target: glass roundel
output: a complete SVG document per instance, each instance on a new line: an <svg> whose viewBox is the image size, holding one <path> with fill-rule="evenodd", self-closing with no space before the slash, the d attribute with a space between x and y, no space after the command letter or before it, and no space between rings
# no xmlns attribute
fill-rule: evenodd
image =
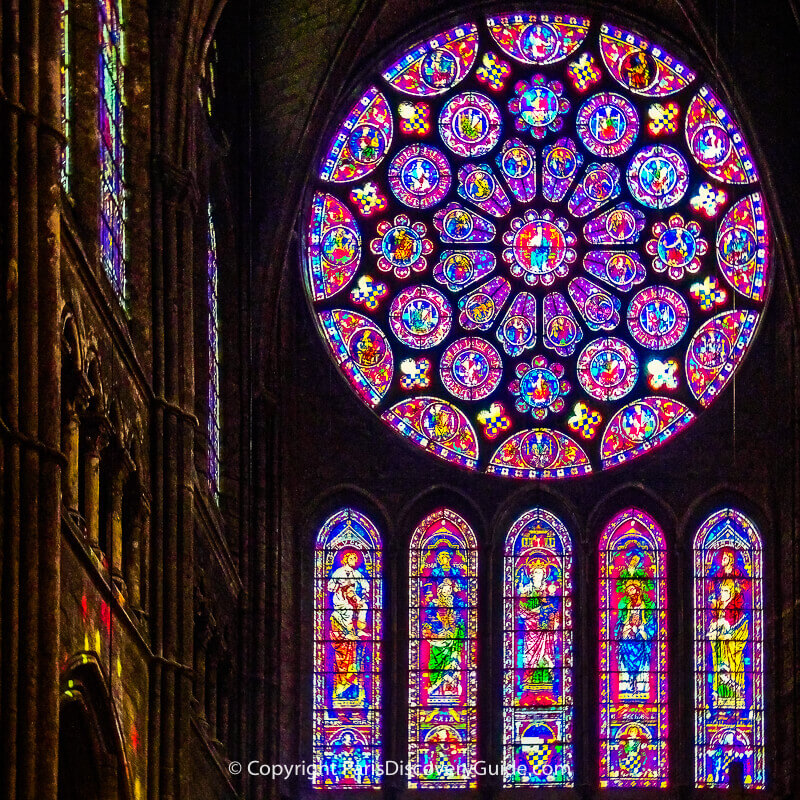
<svg viewBox="0 0 800 800"><path fill-rule="evenodd" d="M721 392L749 348L763 310L771 277L765 204L752 154L739 126L717 93L690 67L639 34L584 16L521 13L471 20L437 34L389 61L342 117L325 147L306 207L305 278L320 331L351 386L388 425L434 455L470 469L519 478L570 478L611 467L655 448L690 424Z"/></svg>

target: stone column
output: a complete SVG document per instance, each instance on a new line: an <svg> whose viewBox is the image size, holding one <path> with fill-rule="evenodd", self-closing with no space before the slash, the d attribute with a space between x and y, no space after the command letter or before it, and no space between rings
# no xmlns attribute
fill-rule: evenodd
<svg viewBox="0 0 800 800"><path fill-rule="evenodd" d="M79 446L80 438L80 416L74 402L65 403L65 418L62 422L62 446L66 463L62 483L62 503L73 518L79 516L79 507L80 503L79 492L80 450Z"/></svg>
<svg viewBox="0 0 800 800"><path fill-rule="evenodd" d="M100 496L100 464L102 451L108 445L108 426L104 418L97 416L84 419L83 432L85 445L84 468L84 490L83 507L87 540L95 553L101 555L100 544L100 520L99 516Z"/></svg>
<svg viewBox="0 0 800 800"><path fill-rule="evenodd" d="M150 516L150 500L143 494L143 490L140 485L137 490L140 492L139 503L131 529L131 534L124 560L125 566L125 577L127 585L129 606L137 610L141 610L141 575L142 555L145 551L144 543L149 538Z"/></svg>
<svg viewBox="0 0 800 800"><path fill-rule="evenodd" d="M123 569L123 499L125 484L135 465L126 451L120 450L119 464L115 466L115 472L112 482L112 491L109 520L109 534L108 539L110 552L109 557L111 579L120 591L125 591L125 583Z"/></svg>
<svg viewBox="0 0 800 800"><path fill-rule="evenodd" d="M0 799L57 800L58 723L60 614L61 476L64 460L61 450L60 267L61 246L59 169L63 142L60 120L60 3L56 0L0 0L2 51L0 58L0 267L0 364L0 452L2 456L0 593Z"/></svg>

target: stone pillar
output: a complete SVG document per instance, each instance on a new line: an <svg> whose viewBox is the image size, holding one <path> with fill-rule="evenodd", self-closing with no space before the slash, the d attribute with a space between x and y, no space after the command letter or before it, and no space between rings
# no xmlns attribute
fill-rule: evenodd
<svg viewBox="0 0 800 800"><path fill-rule="evenodd" d="M109 554L110 571L112 581L121 592L125 590L125 577L123 571L123 499L125 484L135 465L126 451L120 450L119 464L115 466L115 473L112 480L112 493L110 506L108 540L110 553Z"/></svg>
<svg viewBox="0 0 800 800"><path fill-rule="evenodd" d="M66 403L65 408L65 418L62 422L62 446L65 458L65 468L62 483L62 503L70 514L74 517L79 516L79 510L80 500L79 496L80 446L80 417L75 403Z"/></svg>
<svg viewBox="0 0 800 800"><path fill-rule="evenodd" d="M139 486L139 506L136 512L131 529L131 534L124 560L125 568L125 579L127 584L129 605L136 610L141 610L141 574L142 558L145 551L144 543L149 538L150 516L150 501L143 493L143 488Z"/></svg>
<svg viewBox="0 0 800 800"><path fill-rule="evenodd" d="M99 516L100 496L100 467L101 455L108 442L108 427L103 418L96 416L84 419L83 430L85 448L84 465L84 490L83 507L87 540L89 544L96 553L100 556L100 520Z"/></svg>
<svg viewBox="0 0 800 800"><path fill-rule="evenodd" d="M217 713L218 683L218 671L220 655L220 644L219 637L215 636L206 653L205 714L208 725L208 734L211 739L217 739Z"/></svg>
<svg viewBox="0 0 800 800"><path fill-rule="evenodd" d="M0 798L19 800L57 800L58 723L60 614L61 476L64 460L61 450L60 265L61 250L59 169L63 142L60 120L60 3L56 0L0 0L2 51L0 59L0 259L0 367L0 451L2 455L0 589Z"/></svg>

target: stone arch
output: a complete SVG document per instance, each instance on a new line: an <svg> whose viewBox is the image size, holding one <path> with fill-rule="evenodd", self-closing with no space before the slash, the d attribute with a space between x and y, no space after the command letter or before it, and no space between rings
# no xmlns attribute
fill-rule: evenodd
<svg viewBox="0 0 800 800"><path fill-rule="evenodd" d="M66 672L62 685L60 704L58 800L132 800L130 770L126 757L120 723L112 702L99 664L84 653L78 663Z"/></svg>

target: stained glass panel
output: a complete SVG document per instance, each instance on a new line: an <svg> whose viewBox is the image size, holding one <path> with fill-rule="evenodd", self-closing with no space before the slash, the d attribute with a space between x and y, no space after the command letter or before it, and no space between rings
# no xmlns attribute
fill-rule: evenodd
<svg viewBox="0 0 800 800"><path fill-rule="evenodd" d="M474 534L464 519L450 509L441 509L431 514L420 523L411 538L409 563L409 788L469 788L476 787L477 689L477 554Z"/></svg>
<svg viewBox="0 0 800 800"><path fill-rule="evenodd" d="M124 62L123 21L120 0L99 0L98 116L100 167L100 249L102 265L118 297L125 300L126 213L125 157L123 92Z"/></svg>
<svg viewBox="0 0 800 800"><path fill-rule="evenodd" d="M729 784L731 763L741 761L745 789L765 787L762 568L762 549L760 535L751 521L736 509L726 508L711 515L700 528L694 541L695 633L695 778L697 787L723 787Z"/></svg>
<svg viewBox="0 0 800 800"><path fill-rule="evenodd" d="M208 306L207 329L208 357L207 421L208 451L208 472L211 491L215 498L219 498L220 462L220 421L221 417L220 402L220 387L218 285L218 259L215 224L212 203L207 204L207 300Z"/></svg>
<svg viewBox="0 0 800 800"><path fill-rule="evenodd" d="M389 425L427 451L464 468L521 479L561 479L607 469L650 452L690 425L724 388L753 342L772 280L767 212L752 151L720 95L686 64L640 34L579 15L521 12L464 21L390 57L344 110L321 149L305 217L306 284L322 336L351 386ZM441 412L437 438L421 434L419 420L396 411L424 407Z"/></svg>
<svg viewBox="0 0 800 800"><path fill-rule="evenodd" d="M506 786L528 784L570 786L574 785L572 689L572 548L568 532L559 519L545 509L537 508L524 513L510 529L505 543L504 564L503 733L504 741L503 778Z"/></svg>
<svg viewBox="0 0 800 800"><path fill-rule="evenodd" d="M70 13L69 0L62 0L61 15L61 110L62 131L65 138L62 154L61 169L61 183L64 191L69 192L70 188L71 152L70 148L71 132L72 76Z"/></svg>
<svg viewBox="0 0 800 800"><path fill-rule="evenodd" d="M600 786L623 788L666 787L668 782L667 629L666 562L663 533L653 519L643 511L631 508L619 513L604 530L599 548L600 564L599 610L600 621Z"/></svg>
<svg viewBox="0 0 800 800"><path fill-rule="evenodd" d="M330 517L319 531L315 548L313 735L314 786L320 788L351 788L374 787L380 783L381 743L381 656L383 600L381 539L379 533L368 518L352 508L344 508Z"/></svg>

